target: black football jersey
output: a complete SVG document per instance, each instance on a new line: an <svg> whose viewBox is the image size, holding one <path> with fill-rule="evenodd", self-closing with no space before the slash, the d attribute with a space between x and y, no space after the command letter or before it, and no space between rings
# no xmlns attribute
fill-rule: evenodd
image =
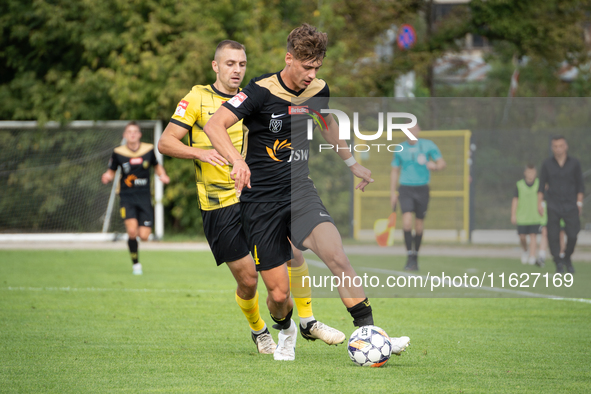
<svg viewBox="0 0 591 394"><path fill-rule="evenodd" d="M251 189L243 188L240 200L247 202L289 201L291 197L291 184L299 179L305 179L308 175L309 142L307 138L306 123L311 118L297 113L300 108L309 108L318 111L322 108L328 108L329 88L324 80L314 79L306 89L298 92L289 89L282 80L279 72L271 74L266 74L251 80L243 90L223 105L235 114L238 118L243 120L244 137L243 154L251 172Z"/></svg>
<svg viewBox="0 0 591 394"><path fill-rule="evenodd" d="M109 169L114 170L121 166L121 176L119 188L119 193L122 195L133 193L150 192L150 168L158 164L155 154L153 145L142 142L137 150L133 151L125 145L115 148L109 163Z"/></svg>

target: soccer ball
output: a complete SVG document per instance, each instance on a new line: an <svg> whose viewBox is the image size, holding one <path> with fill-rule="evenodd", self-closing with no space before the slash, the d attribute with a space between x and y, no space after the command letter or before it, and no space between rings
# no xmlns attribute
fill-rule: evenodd
<svg viewBox="0 0 591 394"><path fill-rule="evenodd" d="M349 356L354 363L360 366L379 367L385 364L389 359L391 355L392 347L389 337L384 330L375 326L370 325L363 326L354 331L349 340L348 345L348 352Z"/></svg>

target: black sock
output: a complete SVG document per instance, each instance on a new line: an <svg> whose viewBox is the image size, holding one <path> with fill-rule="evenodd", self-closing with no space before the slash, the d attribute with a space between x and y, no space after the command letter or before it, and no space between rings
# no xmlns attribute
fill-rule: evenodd
<svg viewBox="0 0 591 394"><path fill-rule="evenodd" d="M406 248L408 252L412 251L412 239L413 241L412 233L413 232L404 230L404 237Z"/></svg>
<svg viewBox="0 0 591 394"><path fill-rule="evenodd" d="M423 234L422 233L420 234L415 234L414 241L414 250L418 253L421 243Z"/></svg>
<svg viewBox="0 0 591 394"><path fill-rule="evenodd" d="M291 319L293 311L293 309L291 309L284 318L280 319L275 318L272 314L270 314L272 318L277 324L280 328L281 329L286 329L290 327Z"/></svg>
<svg viewBox="0 0 591 394"><path fill-rule="evenodd" d="M128 246L130 254L133 264L137 264L138 262L138 243L136 239L128 239Z"/></svg>
<svg viewBox="0 0 591 394"><path fill-rule="evenodd" d="M368 325L373 325L374 323L373 319L372 308L367 297L365 300L357 304L350 308L347 308L347 310L351 315L354 319L353 324L357 327Z"/></svg>

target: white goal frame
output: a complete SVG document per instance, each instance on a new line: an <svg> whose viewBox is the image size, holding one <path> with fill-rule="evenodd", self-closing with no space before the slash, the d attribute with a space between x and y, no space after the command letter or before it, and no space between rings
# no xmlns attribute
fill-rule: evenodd
<svg viewBox="0 0 591 394"><path fill-rule="evenodd" d="M108 232L110 212L106 213L102 233L26 233L0 234L0 242L36 242L40 241L73 242L91 242L112 241L118 239L125 239L126 235L122 237L118 234ZM44 123L41 127L48 129L84 129L96 127L115 129L120 129L122 133L129 120L117 120L115 121L74 121L64 124L53 121ZM164 211L162 203L163 193L163 185L158 176L154 172L154 239L161 239L164 235ZM158 163L163 164L162 154L157 150L157 145L163 130L162 122L158 120L143 120L136 123L143 129L153 128L155 152ZM36 129L40 124L36 121L0 121L0 129ZM108 207L112 208L114 197L113 192Z"/></svg>

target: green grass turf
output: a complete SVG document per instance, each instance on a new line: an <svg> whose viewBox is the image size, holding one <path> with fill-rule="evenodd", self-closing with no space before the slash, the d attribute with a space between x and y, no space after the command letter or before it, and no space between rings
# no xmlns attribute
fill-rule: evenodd
<svg viewBox="0 0 591 394"><path fill-rule="evenodd" d="M21 393L118 392L226 393L231 392L353 392L450 393L529 392L534 393L591 392L591 303L525 298L454 298L434 299L412 298L376 298L372 300L376 323L393 336L409 335L412 345L401 357L393 357L383 368L374 369L357 367L348 359L345 346L332 347L298 338L295 362L275 362L271 356L257 354L246 323L233 298L234 283L226 267L216 268L210 253L166 252L143 252L139 251L145 274L140 277L132 276L127 254L123 251L3 251L0 255L0 391ZM339 299L317 297L314 302L315 317L349 334L355 329ZM266 292L260 285L262 314L269 325L270 319L263 301ZM424 266L440 264L441 259L424 256L421 261ZM390 260L393 270L404 264L400 256ZM474 259L452 259L459 264L475 265ZM484 259L486 264L510 264L505 260Z"/></svg>

